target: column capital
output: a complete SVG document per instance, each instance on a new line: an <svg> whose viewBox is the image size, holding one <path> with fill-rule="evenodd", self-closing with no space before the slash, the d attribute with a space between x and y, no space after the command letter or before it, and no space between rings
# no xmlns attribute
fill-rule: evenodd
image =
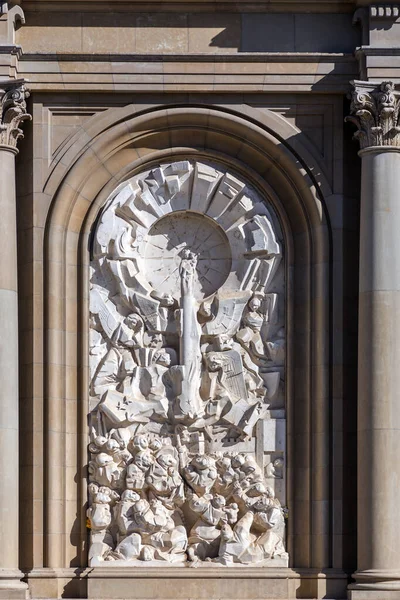
<svg viewBox="0 0 400 600"><path fill-rule="evenodd" d="M396 150L400 151L400 126L399 122L400 110L400 93L396 91L393 82L387 81L380 83L353 81L354 90L351 95L350 115L345 120L354 123L358 129L354 135L360 144L360 150L369 149Z"/></svg>
<svg viewBox="0 0 400 600"><path fill-rule="evenodd" d="M17 152L17 141L24 136L20 125L26 120L30 120L32 116L27 113L26 99L30 95L25 86L24 80L9 80L7 81L0 81L0 148L2 147L12 151Z"/></svg>

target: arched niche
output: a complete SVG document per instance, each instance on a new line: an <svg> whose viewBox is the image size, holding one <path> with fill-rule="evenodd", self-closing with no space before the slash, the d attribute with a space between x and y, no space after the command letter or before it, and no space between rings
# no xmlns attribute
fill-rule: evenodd
<svg viewBox="0 0 400 600"><path fill-rule="evenodd" d="M44 542L46 567L86 566L87 562L86 529L87 401L89 382L88 348L90 236L95 219L114 190L129 178L163 163L184 160L215 162L241 177L270 202L280 224L285 252L287 353L286 358L287 460L288 549L293 567L329 568L332 542L330 535L330 447L329 402L330 358L329 354L330 234L323 199L331 195L329 187L302 134L279 116L247 107L237 108L170 107L138 113L132 105L119 109L113 109L91 119L60 148L51 165L44 192L51 200L45 235L45 343L48 360L45 373L46 425L46 527ZM73 374L78 376L72 390L68 382ZM68 456L68 470L65 466L66 452Z"/></svg>

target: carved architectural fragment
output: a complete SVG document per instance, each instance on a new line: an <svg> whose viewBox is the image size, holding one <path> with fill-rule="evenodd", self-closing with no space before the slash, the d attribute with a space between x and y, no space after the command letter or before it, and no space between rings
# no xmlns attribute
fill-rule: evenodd
<svg viewBox="0 0 400 600"><path fill-rule="evenodd" d="M119 186L100 214L92 238L91 286L90 401L91 442L89 447L90 503L88 513L91 529L90 564L127 565L251 565L288 566L284 538L285 405L284 390L285 335L284 330L284 277L281 236L276 218L254 189L215 165L188 161L161 165Z"/></svg>
<svg viewBox="0 0 400 600"><path fill-rule="evenodd" d="M23 82L21 80L15 81L0 82L0 146L8 146L16 150L18 140L24 136L20 125L26 120L30 120L31 116L27 112L26 99L30 96Z"/></svg>
<svg viewBox="0 0 400 600"><path fill-rule="evenodd" d="M354 89L350 108L351 114L346 120L355 124L358 130L354 135L355 139L358 139L361 149L378 146L400 146L400 126L399 122L400 110L399 96L395 89L394 84L390 81L384 81L375 89L371 84L359 82L354 82Z"/></svg>

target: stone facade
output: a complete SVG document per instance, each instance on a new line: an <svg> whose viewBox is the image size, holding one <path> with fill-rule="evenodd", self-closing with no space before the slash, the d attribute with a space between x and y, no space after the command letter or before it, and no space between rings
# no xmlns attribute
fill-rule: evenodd
<svg viewBox="0 0 400 600"><path fill-rule="evenodd" d="M398 355L400 351L399 132L400 6L350 1L179 0L169 3L116 0L21 0L0 2L0 326L0 477L0 599L73 598L109 599L277 600L306 599L393 600L400 598L400 523L397 505L400 464Z"/></svg>

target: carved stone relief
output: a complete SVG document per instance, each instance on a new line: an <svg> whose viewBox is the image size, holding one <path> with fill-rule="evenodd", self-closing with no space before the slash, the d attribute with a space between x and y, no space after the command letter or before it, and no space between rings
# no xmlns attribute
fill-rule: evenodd
<svg viewBox="0 0 400 600"><path fill-rule="evenodd" d="M378 146L400 146L400 107L399 94L392 81L385 81L378 85L368 82L354 82L354 89L352 93L350 111L351 115L344 120L352 123L358 128L353 137L359 141L361 150Z"/></svg>
<svg viewBox="0 0 400 600"><path fill-rule="evenodd" d="M22 80L13 81L13 79L8 81L0 82L0 147L3 146L10 148L17 152L17 143L19 139L23 137L23 132L21 126L25 120L31 120L32 116L27 113L26 99L30 96Z"/></svg>
<svg viewBox="0 0 400 600"><path fill-rule="evenodd" d="M132 178L117 189L99 216L92 238L90 309L90 473L88 521L91 529L90 565L169 565L174 566L231 565L288 566L288 556L285 550L285 410L284 387L285 342L284 319L284 271L281 234L276 218L255 190L230 173L212 164L184 161L162 165Z"/></svg>

